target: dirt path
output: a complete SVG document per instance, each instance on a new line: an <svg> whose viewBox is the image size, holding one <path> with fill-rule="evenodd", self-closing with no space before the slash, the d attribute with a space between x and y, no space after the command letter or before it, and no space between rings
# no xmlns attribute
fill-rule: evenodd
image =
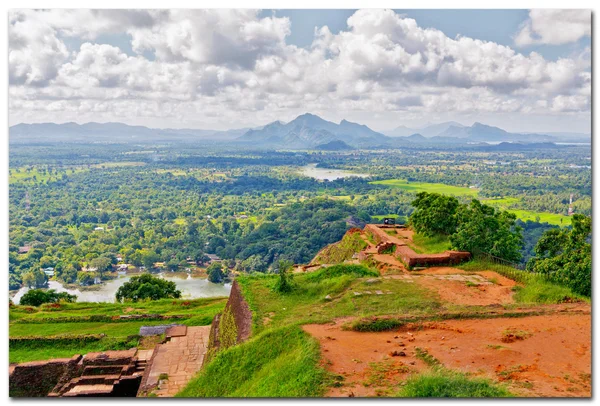
<svg viewBox="0 0 600 406"><path fill-rule="evenodd" d="M587 397L591 395L591 307L587 304L540 306L552 314L513 318L454 320L407 325L393 332L363 333L341 330L342 321L326 325L305 325L303 329L318 339L321 345L323 364L332 373L343 376L342 386L330 388L327 396L364 396L393 395L398 389L397 385L411 374L428 368L424 362L416 356L417 347L426 351L441 362L445 367L505 382L513 393L526 397ZM403 351L404 355L392 356L393 351Z"/></svg>
<svg viewBox="0 0 600 406"><path fill-rule="evenodd" d="M204 326L200 327L187 327L187 332L185 336L172 337L169 342L160 345L156 351L158 351L151 365L148 378L147 386L158 385L158 389L154 393L159 397L172 397L183 388L201 367L207 349L210 330L210 326ZM166 375L169 379L161 379Z"/></svg>

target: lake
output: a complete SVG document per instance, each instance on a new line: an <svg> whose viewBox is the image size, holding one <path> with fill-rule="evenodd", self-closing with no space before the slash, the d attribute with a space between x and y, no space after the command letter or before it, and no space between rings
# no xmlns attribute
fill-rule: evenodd
<svg viewBox="0 0 600 406"><path fill-rule="evenodd" d="M175 282L182 294L182 298L192 299L208 297L229 296L231 288L231 284L215 284L210 282L205 278L192 278L191 275L180 276L166 275L160 272L159 276L167 280ZM66 293L77 295L77 302L115 302L115 295L118 288L126 282L130 280L133 275L126 275L103 283L92 290L66 289L63 284L57 281L49 281L48 289L53 289L58 292L68 292ZM30 289L26 287L21 287L17 292L12 299L14 304L18 304L21 297Z"/></svg>
<svg viewBox="0 0 600 406"><path fill-rule="evenodd" d="M369 174L355 173L350 171L338 169L324 168L317 168L317 164L309 164L300 168L300 173L306 176L311 177L318 180L328 180L330 181L342 178L351 177L360 177L362 178L370 176Z"/></svg>

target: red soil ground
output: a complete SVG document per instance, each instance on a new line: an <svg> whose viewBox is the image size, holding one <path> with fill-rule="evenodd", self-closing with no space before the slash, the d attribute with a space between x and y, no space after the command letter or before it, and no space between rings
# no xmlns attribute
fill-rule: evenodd
<svg viewBox="0 0 600 406"><path fill-rule="evenodd" d="M417 346L423 349L436 358L447 368L489 378L506 384L513 393L525 397L591 397L591 307L587 304L550 306L555 312L549 315L512 318L457 320L412 324L391 332L363 333L342 330L341 326L349 319L341 320L334 324L304 326L304 330L318 339L321 345L323 364L330 372L344 376L343 386L331 388L326 395L334 397L392 395L398 391L398 385L411 374L428 368L415 354ZM508 343L506 338L511 331L521 338ZM403 351L406 356L391 356L392 351ZM561 309L577 309L578 313L564 313Z"/></svg>

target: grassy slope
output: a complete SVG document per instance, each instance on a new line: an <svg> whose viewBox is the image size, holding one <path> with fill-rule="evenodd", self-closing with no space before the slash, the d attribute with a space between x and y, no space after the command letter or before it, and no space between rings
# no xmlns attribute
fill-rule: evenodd
<svg viewBox="0 0 600 406"><path fill-rule="evenodd" d="M298 326L293 326L276 329L272 329L240 345L220 352L176 397L311 397L323 395L325 372L319 365L320 352L318 343Z"/></svg>
<svg viewBox="0 0 600 406"><path fill-rule="evenodd" d="M62 304L60 309L55 309L45 306L37 307L21 306L12 306L9 311L9 337L31 337L68 336L96 334L103 334L107 336L99 341L81 343L65 342L59 339L52 341L33 341L10 344L9 353L10 362L22 362L55 358L69 357L76 354L106 350L117 350L130 348L138 344L138 333L141 326L164 324L175 322L188 325L207 325L211 323L214 315L222 310L227 298L204 298L193 300L163 300L151 302L121 304L103 303L72 303ZM124 315L143 314L182 315L186 318L173 320L129 321L103 321L97 322L81 321L90 316L116 316ZM60 321L54 322L49 318L70 318L68 322Z"/></svg>
<svg viewBox="0 0 600 406"><path fill-rule="evenodd" d="M319 264L337 264L352 258L353 254L359 252L368 244L361 238L360 233L345 234L341 241L331 244L320 251L312 262Z"/></svg>
<svg viewBox="0 0 600 406"><path fill-rule="evenodd" d="M344 316L365 316L377 314L410 313L419 314L437 311L440 305L436 297L415 285L396 280L380 280L376 283L366 282L376 276L376 272L363 266L353 265L338 265L315 272L295 276L296 289L288 294L279 294L272 290L277 279L277 275L256 275L240 277L238 281L253 312L253 338L247 342L220 352L188 385L178 396L188 397L197 396L219 397L254 396L268 397L287 396L308 397L323 395L326 375L319 363L320 356L317 342L300 329L300 325L308 323L322 323ZM367 295L355 296L352 290L361 292L378 290L393 291L393 295ZM329 294L332 300L324 299Z"/></svg>

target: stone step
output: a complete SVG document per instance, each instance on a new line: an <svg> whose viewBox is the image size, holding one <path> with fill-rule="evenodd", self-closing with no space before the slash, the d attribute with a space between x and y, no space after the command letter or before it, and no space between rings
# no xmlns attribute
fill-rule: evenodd
<svg viewBox="0 0 600 406"><path fill-rule="evenodd" d="M96 375L108 375L121 374L125 372L129 369L129 365L110 365L106 366L102 365L91 365L84 367L83 375L87 376Z"/></svg>

